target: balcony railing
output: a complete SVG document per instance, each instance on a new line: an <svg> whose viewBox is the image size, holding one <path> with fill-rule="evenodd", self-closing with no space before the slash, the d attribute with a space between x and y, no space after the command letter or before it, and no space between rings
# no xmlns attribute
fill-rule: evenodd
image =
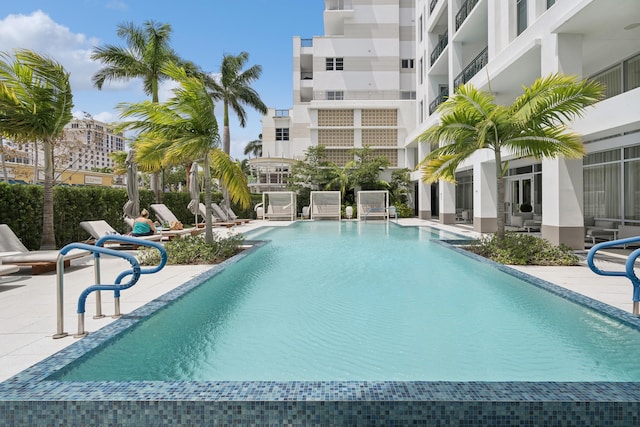
<svg viewBox="0 0 640 427"><path fill-rule="evenodd" d="M458 30L462 24L476 5L479 0L466 0L463 4L460 9L456 15L456 30Z"/></svg>
<svg viewBox="0 0 640 427"><path fill-rule="evenodd" d="M280 118L285 117L289 117L289 110L287 109L276 109L275 112L275 117Z"/></svg>
<svg viewBox="0 0 640 427"><path fill-rule="evenodd" d="M435 8L439 0L432 0L430 1L429 10L429 14L431 14Z"/></svg>
<svg viewBox="0 0 640 427"><path fill-rule="evenodd" d="M313 39L311 38L305 38L301 39L301 47L313 47Z"/></svg>
<svg viewBox="0 0 640 427"><path fill-rule="evenodd" d="M313 80L313 72L301 72L301 80Z"/></svg>
<svg viewBox="0 0 640 427"><path fill-rule="evenodd" d="M434 101L430 103L429 108L429 115L433 114L439 105L446 101L446 100L449 96L448 89L444 91L434 100Z"/></svg>
<svg viewBox="0 0 640 427"><path fill-rule="evenodd" d="M474 76L483 68L487 65L488 61L488 48L485 48L454 80L454 87L459 87L457 86L467 83Z"/></svg>
<svg viewBox="0 0 640 427"><path fill-rule="evenodd" d="M448 35L446 32L444 35L440 36L440 40L439 41L433 50L430 56L430 65L433 66L433 65L440 56L448 44Z"/></svg>

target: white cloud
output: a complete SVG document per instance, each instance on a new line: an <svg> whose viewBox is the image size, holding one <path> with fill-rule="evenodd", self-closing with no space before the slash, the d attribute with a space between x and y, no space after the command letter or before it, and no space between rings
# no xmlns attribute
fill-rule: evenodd
<svg viewBox="0 0 640 427"><path fill-rule="evenodd" d="M106 7L109 9L124 11L128 10L129 8L128 4L122 1L118 0L112 0L107 3Z"/></svg>
<svg viewBox="0 0 640 427"><path fill-rule="evenodd" d="M79 33L73 33L68 27L58 24L42 11L36 11L29 15L17 14L9 15L0 21L0 51L10 52L18 48L33 50L43 55L47 55L63 65L70 74L72 89L75 91L92 89L93 85L91 78L100 67L100 64L90 59L91 52L95 46L99 45L99 40ZM116 82L104 87L103 90L114 89L122 89L131 87L131 82L127 83Z"/></svg>

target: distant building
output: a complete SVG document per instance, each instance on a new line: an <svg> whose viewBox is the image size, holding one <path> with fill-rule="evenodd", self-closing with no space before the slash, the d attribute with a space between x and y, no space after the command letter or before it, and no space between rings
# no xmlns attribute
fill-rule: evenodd
<svg viewBox="0 0 640 427"><path fill-rule="evenodd" d="M74 119L65 126L65 135L62 141L56 142L55 157L54 161L57 179L57 183L96 185L119 185L123 182L122 177L115 177L107 183L103 177L97 178L98 175L89 173L96 170L112 169L115 165L109 154L116 151L125 151L125 138L123 134L114 132L107 124L91 119ZM40 148L36 151L32 143L18 144L5 140L6 153L5 158L8 170L12 175L10 179L24 180L28 182L33 182L33 166L37 163L39 167L43 167L44 154ZM43 181L44 177L42 171L38 180ZM4 179L0 170L0 180Z"/></svg>

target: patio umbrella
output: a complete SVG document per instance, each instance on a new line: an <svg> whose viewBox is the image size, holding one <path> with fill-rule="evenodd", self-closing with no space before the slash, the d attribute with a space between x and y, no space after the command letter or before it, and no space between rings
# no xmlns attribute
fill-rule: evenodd
<svg viewBox="0 0 640 427"><path fill-rule="evenodd" d="M198 218L200 198L200 190L198 182L198 166L196 162L193 162L191 166L189 185L189 189L191 200L187 208L195 215L195 224L198 225Z"/></svg>
<svg viewBox="0 0 640 427"><path fill-rule="evenodd" d="M136 218L140 215L139 202L139 198L137 176L137 166L134 160L134 151L130 150L125 161L127 173L126 178L128 199L123 208L124 216L130 218Z"/></svg>

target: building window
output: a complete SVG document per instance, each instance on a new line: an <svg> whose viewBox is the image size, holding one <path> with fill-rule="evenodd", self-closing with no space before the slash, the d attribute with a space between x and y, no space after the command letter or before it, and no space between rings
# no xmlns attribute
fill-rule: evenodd
<svg viewBox="0 0 640 427"><path fill-rule="evenodd" d="M419 63L419 83L422 84L423 84L423 80L424 68L423 60L424 59L420 58Z"/></svg>
<svg viewBox="0 0 640 427"><path fill-rule="evenodd" d="M415 100L416 98L416 92L414 91L401 91L400 94L400 99L405 100Z"/></svg>
<svg viewBox="0 0 640 427"><path fill-rule="evenodd" d="M548 0L546 1L547 5L547 9L548 9L555 4L556 0Z"/></svg>
<svg viewBox="0 0 640 427"><path fill-rule="evenodd" d="M517 22L517 35L520 35L527 27L527 0L517 0L516 8Z"/></svg>
<svg viewBox="0 0 640 427"><path fill-rule="evenodd" d="M404 69L413 69L414 67L414 59L402 59L401 62L401 67Z"/></svg>
<svg viewBox="0 0 640 427"><path fill-rule="evenodd" d="M423 39L423 18L421 14L418 21L418 27L419 41L421 42Z"/></svg>
<svg viewBox="0 0 640 427"><path fill-rule="evenodd" d="M289 128L276 128L276 141L289 141Z"/></svg>
<svg viewBox="0 0 640 427"><path fill-rule="evenodd" d="M327 91L327 100L343 100L344 98L344 92L342 91Z"/></svg>
<svg viewBox="0 0 640 427"><path fill-rule="evenodd" d="M326 70L329 71L342 71L344 68L344 58L326 58Z"/></svg>

